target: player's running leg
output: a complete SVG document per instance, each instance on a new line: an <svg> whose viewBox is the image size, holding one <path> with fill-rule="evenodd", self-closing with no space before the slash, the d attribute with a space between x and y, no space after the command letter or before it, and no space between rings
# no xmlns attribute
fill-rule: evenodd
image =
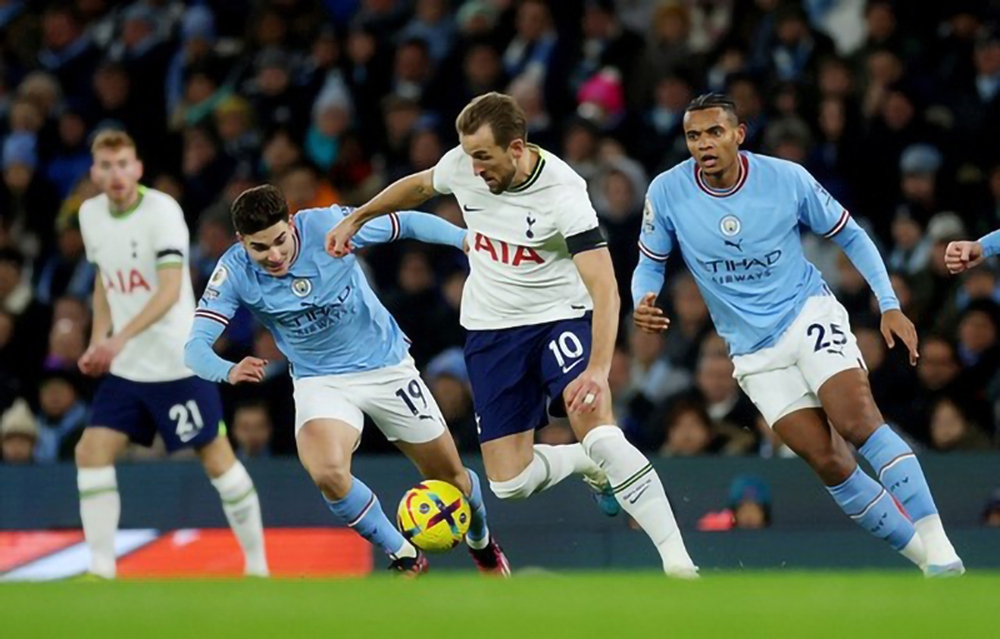
<svg viewBox="0 0 1000 639"><path fill-rule="evenodd" d="M823 384L818 394L833 427L859 450L876 472L879 480L889 493L903 505L926 549L926 571L928 575L964 573L964 566L946 534L922 469L912 450L885 422L873 399L867 375L859 368L838 373Z"/></svg>
<svg viewBox="0 0 1000 639"><path fill-rule="evenodd" d="M556 445L532 444L534 440L534 430L481 442L481 449L492 492L502 500L519 500L549 489L573 474L581 475L594 492L599 505L606 515L615 516L621 511L605 473L594 460L589 457L581 444Z"/></svg>
<svg viewBox="0 0 1000 639"><path fill-rule="evenodd" d="M360 436L360 430L345 421L321 418L307 421L299 430L296 437L299 458L322 494L330 510L343 522L385 553L393 560L392 569L405 573L418 574L427 570L427 560L407 541L386 516L377 497L362 481L351 475L351 456Z"/></svg>
<svg viewBox="0 0 1000 639"><path fill-rule="evenodd" d="M638 523L651 539L659 552L664 570L668 575L689 578L697 577L697 568L688 554L670 504L659 476L646 456L627 440L613 418L610 399L612 393L604 381L596 410L588 413L571 413L569 417L574 432L581 441L586 452L607 475L619 504Z"/></svg>
<svg viewBox="0 0 1000 639"><path fill-rule="evenodd" d="M602 491L608 484L606 475L586 453L580 443L559 446L533 445L535 429L547 424L546 403L545 360L550 333L559 330L564 322L531 327L494 331L469 331L465 353L473 394L482 454L491 489L499 499L523 499L552 487L573 474L579 474L599 494L599 503L606 514L614 515L621 509L609 491ZM579 326L570 326L580 332L589 345L589 322L575 319ZM575 356L581 363L585 350L582 342ZM548 365L558 372L563 368L551 360ZM574 363L567 367L575 373L581 368ZM552 392L558 396L565 384Z"/></svg>
<svg viewBox="0 0 1000 639"><path fill-rule="evenodd" d="M119 523L121 508L120 496L118 491L114 461L116 457L128 444L128 436L116 430L102 427L87 427L75 449L75 458L78 471L77 480L80 499L80 512L86 542L91 555L89 573L104 578L114 578L116 573L115 536Z"/></svg>
<svg viewBox="0 0 1000 639"><path fill-rule="evenodd" d="M245 560L245 574L253 576L267 576L269 572L266 556L260 504L256 489L250 476L241 462L237 460L230 444L224 435L220 435L210 443L198 449L197 453L213 485L219 493L226 517L242 549Z"/></svg>
<svg viewBox="0 0 1000 639"><path fill-rule="evenodd" d="M468 499L472 513L472 518L466 538L472 557L481 571L506 576L510 576L510 565L500 546L491 536L487 522L486 510L479 477L472 469L464 468L450 433L446 431L435 439L424 443L408 443L397 440L396 445L411 459L425 478L445 481L459 488Z"/></svg>
<svg viewBox="0 0 1000 639"><path fill-rule="evenodd" d="M926 558L924 545L907 516L884 488L860 469L844 439L829 426L824 410L804 407L780 418L773 425L773 429L788 447L807 462L818 475L837 504L852 520L875 536L889 543L892 547L921 568Z"/></svg>

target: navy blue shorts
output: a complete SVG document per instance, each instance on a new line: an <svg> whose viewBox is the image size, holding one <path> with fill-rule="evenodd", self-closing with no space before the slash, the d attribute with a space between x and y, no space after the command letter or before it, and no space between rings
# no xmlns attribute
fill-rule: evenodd
<svg viewBox="0 0 1000 639"><path fill-rule="evenodd" d="M589 314L585 317L524 327L497 330L469 331L465 348L465 357L471 384L480 440L484 442L541 427L547 423L546 408L554 416L566 416L562 394L567 385L587 367L591 350L591 318Z"/></svg>
<svg viewBox="0 0 1000 639"><path fill-rule="evenodd" d="M188 447L199 448L212 442L224 428L222 404L217 386L196 376L168 382L135 382L109 374L101 382L95 395L90 425L97 427L106 427L126 434L134 443L150 447L158 431L169 452Z"/></svg>

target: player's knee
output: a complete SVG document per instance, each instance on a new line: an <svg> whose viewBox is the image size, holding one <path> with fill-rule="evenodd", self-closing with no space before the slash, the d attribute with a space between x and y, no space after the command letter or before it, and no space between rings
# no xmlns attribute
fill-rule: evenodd
<svg viewBox="0 0 1000 639"><path fill-rule="evenodd" d="M881 418L877 411L860 408L852 413L833 420L834 427L843 438L857 447L861 446L878 427L881 423Z"/></svg>
<svg viewBox="0 0 1000 639"><path fill-rule="evenodd" d="M325 496L331 499L341 499L346 496L350 489L352 480L349 466L345 464L325 464L310 470L310 474L315 484Z"/></svg>
<svg viewBox="0 0 1000 639"><path fill-rule="evenodd" d="M533 491L529 481L530 468L526 470L517 476L511 479L503 481L496 481L490 480L490 488L496 497L502 500L518 500L525 499L531 495Z"/></svg>
<svg viewBox="0 0 1000 639"><path fill-rule="evenodd" d="M89 437L86 430L74 449L74 457L77 466L83 468L89 468L105 466L112 464L114 455L105 449L97 439L93 437Z"/></svg>
<svg viewBox="0 0 1000 639"><path fill-rule="evenodd" d="M841 454L835 450L831 450L812 456L809 460L810 464L826 485L837 485L846 480L853 472L856 464L852 457Z"/></svg>

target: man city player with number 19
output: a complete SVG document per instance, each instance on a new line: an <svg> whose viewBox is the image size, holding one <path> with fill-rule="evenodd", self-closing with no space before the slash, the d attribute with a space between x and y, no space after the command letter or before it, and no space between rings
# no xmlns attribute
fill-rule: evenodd
<svg viewBox="0 0 1000 639"><path fill-rule="evenodd" d="M299 456L333 514L392 558L390 569L413 576L427 571L427 558L392 525L371 489L351 473L351 457L360 439L366 413L383 433L413 461L425 478L446 481L461 490L471 504L471 524L465 540L480 571L507 576L510 570L505 555L489 533L478 475L464 468L439 409L408 354L408 339L371 289L356 258L333 259L324 251L325 232L350 211L338 206L301 211L291 219L284 195L275 187L266 185L246 190L232 204L232 219L241 240L222 256L196 311L185 359L189 367L206 380L233 383L262 381L264 361L250 356L236 365L216 355L212 347L241 303L274 334L277 345L289 361L294 384L296 439ZM360 246L409 238L464 248L465 231L429 214L400 211L364 227L356 238Z"/></svg>

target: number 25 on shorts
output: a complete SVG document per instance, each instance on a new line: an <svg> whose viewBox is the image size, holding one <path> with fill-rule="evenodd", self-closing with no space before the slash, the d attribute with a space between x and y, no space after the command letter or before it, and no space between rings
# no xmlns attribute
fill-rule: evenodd
<svg viewBox="0 0 1000 639"><path fill-rule="evenodd" d="M807 337L814 338L814 353L823 350L840 353L842 346L848 342L847 336L839 324L833 323L829 323L828 328L822 324L814 323L808 327L806 333ZM827 330L829 330L829 341L827 338Z"/></svg>

